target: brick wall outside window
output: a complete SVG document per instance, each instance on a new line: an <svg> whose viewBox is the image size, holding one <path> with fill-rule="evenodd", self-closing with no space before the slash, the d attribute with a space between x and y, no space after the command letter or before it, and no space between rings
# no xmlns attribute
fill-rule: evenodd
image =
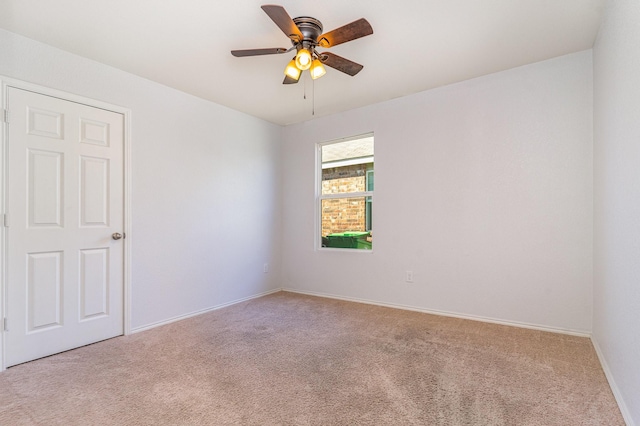
<svg viewBox="0 0 640 426"><path fill-rule="evenodd" d="M326 199L322 201L322 236L324 237L330 234L351 231L365 231L366 224L365 213L365 202L364 197L359 198L337 199ZM322 194L330 194L352 192L366 192L366 177L367 164L324 169L322 173Z"/></svg>

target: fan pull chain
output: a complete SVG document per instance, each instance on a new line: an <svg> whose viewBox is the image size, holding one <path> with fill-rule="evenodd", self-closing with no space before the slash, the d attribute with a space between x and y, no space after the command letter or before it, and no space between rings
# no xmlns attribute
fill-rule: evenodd
<svg viewBox="0 0 640 426"><path fill-rule="evenodd" d="M312 116L315 116L315 81L316 80L312 79Z"/></svg>

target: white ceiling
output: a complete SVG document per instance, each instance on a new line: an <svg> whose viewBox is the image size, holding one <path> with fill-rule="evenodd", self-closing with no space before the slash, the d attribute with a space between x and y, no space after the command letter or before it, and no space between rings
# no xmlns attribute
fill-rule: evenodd
<svg viewBox="0 0 640 426"><path fill-rule="evenodd" d="M595 41L604 0L277 0L292 16L313 16L321 21L326 32L362 17L371 23L375 34L329 49L334 53L364 65L364 69L353 78L328 67L326 75L312 84L308 75L296 85L282 85L283 71L292 54L236 58L228 52L233 49L273 47L290 47L290 41L260 8L267 0L120 0L98 1L76 0L0 0L0 27L28 37L278 124L289 124L311 119L315 97L315 116L327 115L506 69L590 48Z"/></svg>

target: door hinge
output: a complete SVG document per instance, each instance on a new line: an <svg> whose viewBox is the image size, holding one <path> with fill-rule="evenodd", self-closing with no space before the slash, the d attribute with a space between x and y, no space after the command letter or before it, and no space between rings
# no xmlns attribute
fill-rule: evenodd
<svg viewBox="0 0 640 426"><path fill-rule="evenodd" d="M3 320L3 327L4 331L9 331L8 328L8 319L5 317Z"/></svg>
<svg viewBox="0 0 640 426"><path fill-rule="evenodd" d="M3 226L5 227L9 227L8 215L7 214L3 214Z"/></svg>
<svg viewBox="0 0 640 426"><path fill-rule="evenodd" d="M5 109L3 109L2 119L4 123L9 123L9 110Z"/></svg>

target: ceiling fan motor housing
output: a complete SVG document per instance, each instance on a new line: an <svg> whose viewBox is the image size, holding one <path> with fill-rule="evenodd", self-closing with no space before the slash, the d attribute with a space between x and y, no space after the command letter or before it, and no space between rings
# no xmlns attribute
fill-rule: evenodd
<svg viewBox="0 0 640 426"><path fill-rule="evenodd" d="M301 17L293 18L293 21L299 29L303 36L302 46L306 48L317 45L318 37L322 34L323 28L322 23L318 20L314 18L310 17L303 16ZM297 44L294 40L293 43L295 45Z"/></svg>

